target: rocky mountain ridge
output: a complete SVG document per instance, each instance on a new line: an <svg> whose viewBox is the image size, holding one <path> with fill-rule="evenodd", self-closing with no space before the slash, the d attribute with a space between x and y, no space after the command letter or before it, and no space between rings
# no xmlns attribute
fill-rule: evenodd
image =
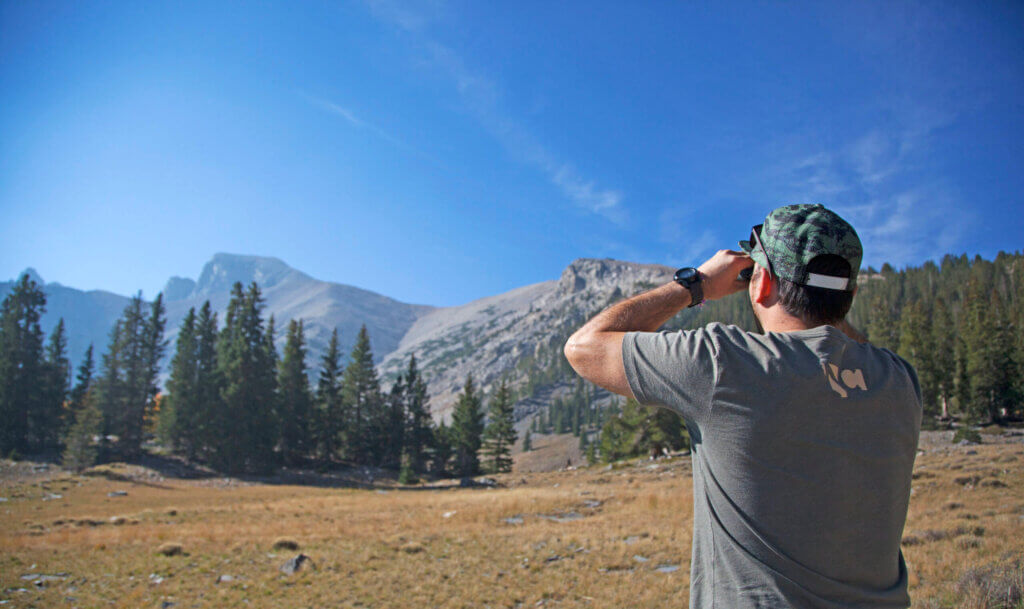
<svg viewBox="0 0 1024 609"><path fill-rule="evenodd" d="M379 368L387 378L396 374L414 352L427 379L434 416L445 416L467 377L470 373L486 393L502 378L507 378L523 400L529 399L537 384L530 388L530 380L545 371L563 365L562 346L569 335L592 315L614 301L670 280L673 270L668 266L639 264L608 259L577 259L566 268L559 279L531 285L455 307L436 309L419 318L404 336L397 349L385 357Z"/></svg>

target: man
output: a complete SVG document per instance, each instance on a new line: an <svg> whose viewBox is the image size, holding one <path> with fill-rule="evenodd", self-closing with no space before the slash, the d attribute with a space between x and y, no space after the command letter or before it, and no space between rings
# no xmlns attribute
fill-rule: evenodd
<svg viewBox="0 0 1024 609"><path fill-rule="evenodd" d="M698 268L679 269L675 281L611 306L577 331L566 344L565 355L579 375L615 393L674 410L685 419L693 446L694 514L690 604L691 608L802 607L908 607L907 571L900 549L921 418L920 390L914 368L893 353L867 344L845 321L855 290L863 250L854 228L822 205L792 205L773 210L737 251L722 250ZM692 331L654 332L681 309L746 289L762 335L717 323ZM738 276L751 268L749 282Z"/></svg>

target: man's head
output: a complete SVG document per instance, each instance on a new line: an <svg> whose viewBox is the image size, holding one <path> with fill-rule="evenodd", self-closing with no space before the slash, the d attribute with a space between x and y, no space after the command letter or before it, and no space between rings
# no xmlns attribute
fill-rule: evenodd
<svg viewBox="0 0 1024 609"><path fill-rule="evenodd" d="M768 215L763 224L754 227L749 241L741 241L740 246L758 265L749 288L755 314L761 322L765 310L777 306L790 316L798 318L810 326L829 324L841 321L849 310L856 290L856 280L862 257L861 243L853 227L834 212L821 205L799 204L777 208Z"/></svg>

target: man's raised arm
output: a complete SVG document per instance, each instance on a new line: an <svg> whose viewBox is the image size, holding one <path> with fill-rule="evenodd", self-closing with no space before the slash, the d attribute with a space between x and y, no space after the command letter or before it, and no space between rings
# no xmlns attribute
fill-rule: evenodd
<svg viewBox="0 0 1024 609"><path fill-rule="evenodd" d="M570 337L565 346L564 353L569 363L580 376L610 391L628 397L634 397L627 381L622 356L622 340L627 331L655 331L682 309L692 304L689 290L673 281L610 306L590 320ZM751 259L741 252L722 250L698 268L700 269L705 300L715 300L745 288L747 284L736 279L740 271L753 265Z"/></svg>

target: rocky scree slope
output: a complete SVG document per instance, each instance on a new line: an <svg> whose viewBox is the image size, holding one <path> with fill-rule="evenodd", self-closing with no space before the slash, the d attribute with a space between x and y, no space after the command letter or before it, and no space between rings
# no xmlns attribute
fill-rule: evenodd
<svg viewBox="0 0 1024 609"><path fill-rule="evenodd" d="M378 367L383 376L389 380L403 371L411 353L415 355L427 381L432 410L436 418L448 418L467 376L471 374L485 393L490 392L501 378L506 377L517 391L517 420L535 408L524 408L535 393L550 394L553 387L570 384L573 379L562 354L564 342L585 320L612 302L671 280L674 269L666 266L638 264L607 259L578 259L566 268L559 279L531 285L455 307L435 309L419 317L407 331L395 350L387 355Z"/></svg>

